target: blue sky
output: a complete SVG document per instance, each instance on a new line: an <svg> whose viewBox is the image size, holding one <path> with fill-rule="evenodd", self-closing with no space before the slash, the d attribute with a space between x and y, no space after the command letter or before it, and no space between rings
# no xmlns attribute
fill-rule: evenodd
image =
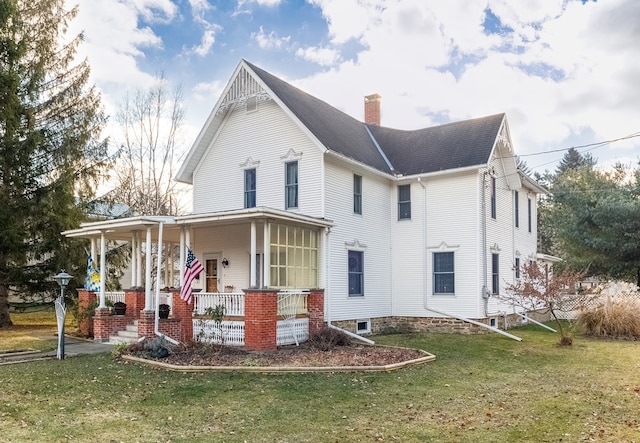
<svg viewBox="0 0 640 443"><path fill-rule="evenodd" d="M88 57L92 68L92 80L102 92L106 112L114 114L125 93L148 86L160 71L171 85L182 87L186 109L184 151L188 149L239 61L244 58L357 118L363 119L363 96L373 93L382 94L382 125L408 130L502 112L506 112L515 149L534 170L553 169L564 153L538 155L542 152L623 137L640 132L640 3L635 0L544 0L533 1L489 0L228 0L67 0L67 6L79 5L79 14L70 31L86 33L79 56ZM635 165L640 155L640 136L600 147L590 152L605 166L617 161ZM118 127L109 125L108 134L117 141Z"/></svg>

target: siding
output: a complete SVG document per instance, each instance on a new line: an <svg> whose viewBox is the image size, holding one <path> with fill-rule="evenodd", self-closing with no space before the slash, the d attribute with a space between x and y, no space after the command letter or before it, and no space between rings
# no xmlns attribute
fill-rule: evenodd
<svg viewBox="0 0 640 443"><path fill-rule="evenodd" d="M239 105L224 121L195 172L193 183L194 213L206 213L244 208L244 175L242 166L248 159L259 163L256 167L256 205L278 209L284 209L284 157L291 151L299 155L299 207L293 211L314 216L322 216L323 209L319 191L322 184L320 170L323 153L274 101L259 102L258 111L247 113L243 105Z"/></svg>
<svg viewBox="0 0 640 443"><path fill-rule="evenodd" d="M200 262L205 266L205 257L214 254L219 254L221 260L226 257L230 265L225 269L219 263L218 288L221 293L226 285L233 285L236 291L250 287L250 223L236 224L216 227L215 229L201 228L193 229L190 242L195 246L194 253ZM257 223L257 253L263 253L263 223ZM193 287L204 290L204 279L205 273L203 272L200 279L194 282Z"/></svg>
<svg viewBox="0 0 640 443"><path fill-rule="evenodd" d="M335 321L348 319L371 318L391 315L391 299L390 226L388 214L390 213L390 180L369 173L365 170L352 169L332 159L327 159L325 166L327 217L335 222L329 237L329 259L331 270L328 287L330 296L330 320ZM346 244L357 242L364 247L364 297L348 297L348 274L347 251L354 248ZM353 174L362 175L362 215L353 214Z"/></svg>
<svg viewBox="0 0 640 443"><path fill-rule="evenodd" d="M407 316L439 316L424 308L425 296L429 307L453 314L465 316L476 316L480 290L477 248L479 235L477 214L478 202L476 188L476 173L442 177L412 183L412 221L393 221L394 251L393 255L394 273L394 315ZM455 295L433 295L433 252L453 251L455 259ZM426 225L422 222L426 212ZM426 227L426 238L423 232Z"/></svg>

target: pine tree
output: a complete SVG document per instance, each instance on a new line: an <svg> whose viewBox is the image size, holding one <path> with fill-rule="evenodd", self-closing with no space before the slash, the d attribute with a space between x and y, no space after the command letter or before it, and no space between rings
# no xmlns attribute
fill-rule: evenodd
<svg viewBox="0 0 640 443"><path fill-rule="evenodd" d="M8 309L8 293L31 294L57 290L51 279L53 275L77 260L77 246L62 237L60 231L77 227L83 217L80 202L92 196L93 182L105 165L107 143L99 137L105 120L101 111L99 94L88 85L89 67L87 61L75 64L74 59L81 34L64 43L68 25L77 13L77 9L66 10L64 0L1 0L0 5L0 327L11 324ZM78 270L66 268L71 273Z"/></svg>

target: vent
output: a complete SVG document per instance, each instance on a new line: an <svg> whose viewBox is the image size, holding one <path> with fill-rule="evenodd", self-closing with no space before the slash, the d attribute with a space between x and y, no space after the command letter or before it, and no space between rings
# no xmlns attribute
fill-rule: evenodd
<svg viewBox="0 0 640 443"><path fill-rule="evenodd" d="M248 113L252 112L256 112L258 108L258 98L255 96L251 97L248 97L246 101L246 112Z"/></svg>

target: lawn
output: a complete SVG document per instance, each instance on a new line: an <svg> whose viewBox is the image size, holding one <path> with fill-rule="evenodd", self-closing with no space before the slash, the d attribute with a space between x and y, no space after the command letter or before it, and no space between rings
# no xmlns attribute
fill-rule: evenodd
<svg viewBox="0 0 640 443"><path fill-rule="evenodd" d="M48 308L29 312L10 314L14 326L7 328L0 328L0 351L34 349L43 351L55 349L57 345L57 323L55 310L52 306ZM65 322L65 328L68 332L76 329L73 325L73 319L71 314L67 311Z"/></svg>
<svg viewBox="0 0 640 443"><path fill-rule="evenodd" d="M438 355L435 362L390 373L368 374L284 374L278 375L206 373L176 373L116 361L108 354L0 367L0 383L4 390L0 404L0 442L28 441L123 442L361 442L373 441L432 442L519 442L640 441L640 342L600 341L577 336L572 347L558 347L557 335L531 326L511 331L525 339L520 343L496 334L471 336L434 334L374 336L377 342L421 348Z"/></svg>

